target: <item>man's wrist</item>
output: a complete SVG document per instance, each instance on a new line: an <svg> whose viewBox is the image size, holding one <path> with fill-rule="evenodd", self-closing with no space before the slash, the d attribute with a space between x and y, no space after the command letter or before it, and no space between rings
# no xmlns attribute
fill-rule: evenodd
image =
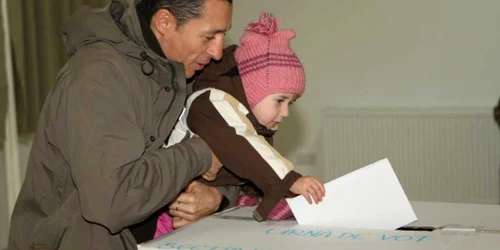
<svg viewBox="0 0 500 250"><path fill-rule="evenodd" d="M230 203L228 198L224 196L222 196L222 200L219 206L219 207L216 211L216 212L220 212L224 210L228 207Z"/></svg>
<svg viewBox="0 0 500 250"><path fill-rule="evenodd" d="M220 191L215 187L210 187L213 194L214 194L215 202L214 212L219 212L219 209L220 211L222 206L222 209L228 205L223 206L224 203L229 203L229 202L226 197L224 197Z"/></svg>

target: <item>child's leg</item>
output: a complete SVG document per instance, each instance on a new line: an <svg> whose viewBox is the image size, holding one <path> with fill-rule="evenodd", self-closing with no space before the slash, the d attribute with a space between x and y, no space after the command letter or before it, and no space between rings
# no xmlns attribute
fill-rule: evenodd
<svg viewBox="0 0 500 250"><path fill-rule="evenodd" d="M157 221L157 225L156 230L154 235L154 239L155 239L174 230L173 225L173 221L172 217L171 217L165 213L162 213L161 216L158 217Z"/></svg>
<svg viewBox="0 0 500 250"><path fill-rule="evenodd" d="M271 220L277 221L289 219L293 217L293 214L286 200L282 199L275 205L275 206L271 211L268 217ZM237 206L254 206L258 205L260 201L258 197L247 195L243 195L239 197L238 196Z"/></svg>

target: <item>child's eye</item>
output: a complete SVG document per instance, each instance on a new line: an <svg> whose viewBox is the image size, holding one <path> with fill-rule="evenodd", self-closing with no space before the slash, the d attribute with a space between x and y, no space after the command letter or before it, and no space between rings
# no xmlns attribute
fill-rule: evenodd
<svg viewBox="0 0 500 250"><path fill-rule="evenodd" d="M205 39L208 41L215 39L215 36L205 36Z"/></svg>
<svg viewBox="0 0 500 250"><path fill-rule="evenodd" d="M277 103L281 104L282 103L285 101L282 99L277 99L277 101L276 99Z"/></svg>

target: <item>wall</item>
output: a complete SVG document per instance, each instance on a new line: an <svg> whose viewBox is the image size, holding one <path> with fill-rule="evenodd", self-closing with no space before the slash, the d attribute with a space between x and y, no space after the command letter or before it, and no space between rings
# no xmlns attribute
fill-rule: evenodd
<svg viewBox="0 0 500 250"><path fill-rule="evenodd" d="M2 191L1 193L0 191L0 249L2 249L6 247L7 243L8 227L7 228L8 222L8 218L7 197L7 193ZM5 169L5 158L3 150L0 150L0 190L6 190Z"/></svg>
<svg viewBox="0 0 500 250"><path fill-rule="evenodd" d="M9 217L9 213L7 205L7 196L6 192L0 191L0 249L4 249L7 245L8 229ZM31 145L31 139L25 138L20 139L20 147L19 151L20 157L20 164L22 167L21 171L21 175L24 176L25 174L25 168L27 164L29 154ZM5 157L3 147L3 142L1 142L0 149L0 190L6 190L5 169Z"/></svg>
<svg viewBox="0 0 500 250"><path fill-rule="evenodd" d="M5 39L3 28L1 28L0 31L0 131L4 131L5 123L5 118L7 111L7 105L8 87L6 74L5 51L5 43L4 39ZM0 5L0 27L3 27L3 16L1 12L3 10ZM4 133L0 133L0 141L3 141L5 137Z"/></svg>
<svg viewBox="0 0 500 250"><path fill-rule="evenodd" d="M500 36L498 29L500 21L500 1L494 0L419 0L318 0L312 1L266 0L234 1L233 25L228 34L228 42L236 44L247 23L258 18L259 13L266 11L275 13L280 20L283 28L294 28L298 36L291 44L305 66L308 83L304 97L293 106L293 115L277 135L277 147L296 162L313 163L320 121L320 111L324 106L359 107L472 107L492 108L500 95ZM307 167L306 171L316 172Z"/></svg>

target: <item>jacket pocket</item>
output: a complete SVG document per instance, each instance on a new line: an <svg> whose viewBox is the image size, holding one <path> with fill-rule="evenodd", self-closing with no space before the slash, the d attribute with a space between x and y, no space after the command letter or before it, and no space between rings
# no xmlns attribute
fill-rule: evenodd
<svg viewBox="0 0 500 250"><path fill-rule="evenodd" d="M29 250L55 250L59 249L60 244L65 234L68 227L67 223L59 219L51 218L42 222L37 229L35 233L35 236Z"/></svg>

